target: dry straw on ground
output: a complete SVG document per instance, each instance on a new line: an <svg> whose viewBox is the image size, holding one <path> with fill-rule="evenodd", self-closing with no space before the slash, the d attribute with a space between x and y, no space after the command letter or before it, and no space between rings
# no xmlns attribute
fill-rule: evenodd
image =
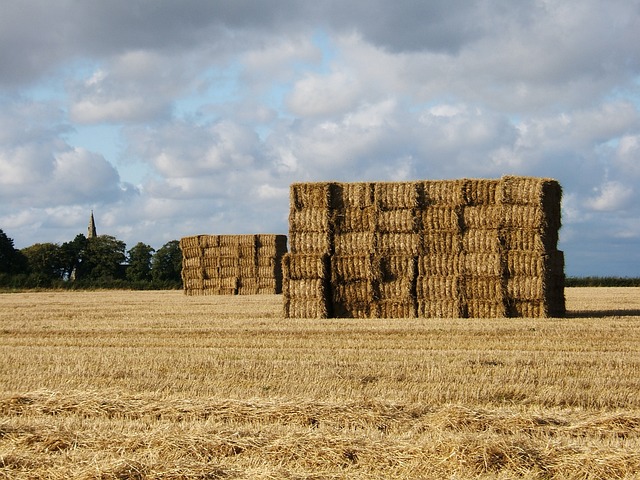
<svg viewBox="0 0 640 480"><path fill-rule="evenodd" d="M201 235L181 238L180 245L183 255L182 279L185 293L191 295L279 294L282 290L282 273L281 260L287 249L287 239L285 235L267 234L258 234L254 235Z"/></svg>
<svg viewBox="0 0 640 480"><path fill-rule="evenodd" d="M562 253L556 249L560 224L561 187L552 179L507 176L497 180L469 179L419 182L301 183L291 185L289 234L292 255L327 255L330 259L329 284L318 294L326 295L326 308L317 313L344 317L401 317L426 316L467 317L562 316L564 312L564 266ZM404 258L405 264L419 266L395 272L393 280L385 280L379 266L390 257ZM295 297L287 296L285 304L295 303ZM290 317L293 311L285 306L285 316ZM447 285L443 291L437 285Z"/></svg>

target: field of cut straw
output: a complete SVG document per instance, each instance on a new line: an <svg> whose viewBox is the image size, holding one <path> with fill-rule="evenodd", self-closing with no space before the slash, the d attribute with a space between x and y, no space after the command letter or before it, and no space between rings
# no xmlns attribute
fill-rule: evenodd
<svg viewBox="0 0 640 480"><path fill-rule="evenodd" d="M640 478L640 288L567 288L567 319L284 319L282 295L187 296L179 292L52 292L0 294L0 479L425 479L506 478L585 479Z"/></svg>

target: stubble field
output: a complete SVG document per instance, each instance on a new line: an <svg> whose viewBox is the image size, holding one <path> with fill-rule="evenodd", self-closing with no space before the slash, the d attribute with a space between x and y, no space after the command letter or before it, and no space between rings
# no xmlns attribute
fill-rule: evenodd
<svg viewBox="0 0 640 480"><path fill-rule="evenodd" d="M561 319L502 319L306 320L282 318L282 296L188 297L179 292L51 292L0 294L0 479L276 479L607 478L640 478L640 288L567 288L568 317Z"/></svg>

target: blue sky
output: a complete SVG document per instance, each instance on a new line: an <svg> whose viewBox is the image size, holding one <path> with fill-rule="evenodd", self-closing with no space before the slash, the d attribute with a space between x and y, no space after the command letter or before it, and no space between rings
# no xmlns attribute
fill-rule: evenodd
<svg viewBox="0 0 640 480"><path fill-rule="evenodd" d="M567 275L640 276L640 49L640 0L492 1L435 0L427 2L373 0L234 2L204 0L22 1L0 1L0 228L21 248L40 242L65 242L84 232L93 208L99 233L114 235L131 247L140 241L157 248L171 240L199 233L287 233L288 186L295 181L367 181L497 177L513 174L556 178L563 187L563 221L559 248L565 251Z"/></svg>

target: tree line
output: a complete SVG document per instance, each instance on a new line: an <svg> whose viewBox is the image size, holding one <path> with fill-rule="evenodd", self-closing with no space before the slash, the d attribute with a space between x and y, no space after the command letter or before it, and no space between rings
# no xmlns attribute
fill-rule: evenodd
<svg viewBox="0 0 640 480"><path fill-rule="evenodd" d="M182 288L181 272L182 266L182 255L178 240L170 241L156 251L150 246L140 242L127 251L125 243L110 235L100 235L89 239L80 233L71 241L60 244L52 243L40 243L21 249L15 249L13 240L0 229L0 287L21 289L26 288L121 288L148 289L171 289Z"/></svg>

